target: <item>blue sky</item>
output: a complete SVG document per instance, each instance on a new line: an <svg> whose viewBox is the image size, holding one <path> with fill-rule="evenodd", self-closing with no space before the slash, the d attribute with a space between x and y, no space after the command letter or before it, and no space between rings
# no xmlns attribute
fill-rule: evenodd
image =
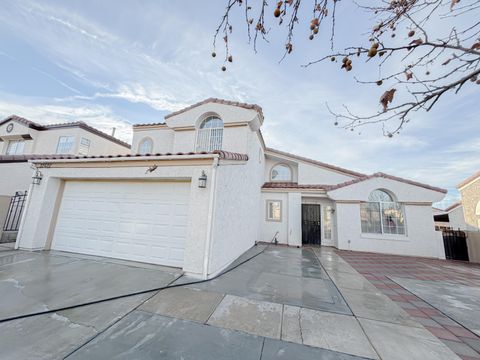
<svg viewBox="0 0 480 360"><path fill-rule="evenodd" d="M281 63L285 33L271 31L269 43L261 43L256 55L247 41L246 32L240 21L236 21L231 43L234 61L226 72L221 72L221 48L216 59L210 57L214 31L223 12L224 1L83 1L44 1L3 0L0 11L0 117L16 114L41 123L51 123L82 120L107 132L116 126L118 137L130 141L132 123L161 122L166 114L208 97L216 97L260 104L263 108L265 116L263 133L268 146L295 153L366 173L380 171L450 189L443 206L459 198L454 186L479 169L480 123L477 109L478 89L467 88L459 95L450 97L429 113L416 113L402 135L391 139L383 137L381 126L372 125L353 132L336 128L324 102L337 110L345 103L360 113L376 111L382 90L374 86L361 86L355 83L352 76L364 77L376 69L359 64L348 74L329 62L306 68L300 66L325 54L328 49L327 36L309 42L307 29L298 29L294 53ZM347 7L339 21L337 44L350 43L362 38L359 34L367 31L372 22L351 5Z"/></svg>

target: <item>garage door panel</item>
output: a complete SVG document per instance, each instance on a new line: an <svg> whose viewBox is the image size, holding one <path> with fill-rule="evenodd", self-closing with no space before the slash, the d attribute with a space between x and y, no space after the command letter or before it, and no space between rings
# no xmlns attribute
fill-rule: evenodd
<svg viewBox="0 0 480 360"><path fill-rule="evenodd" d="M184 247L187 231L190 183L147 183L70 181L65 184L64 194L58 216L52 245L52 249L141 261L173 266L183 266Z"/></svg>

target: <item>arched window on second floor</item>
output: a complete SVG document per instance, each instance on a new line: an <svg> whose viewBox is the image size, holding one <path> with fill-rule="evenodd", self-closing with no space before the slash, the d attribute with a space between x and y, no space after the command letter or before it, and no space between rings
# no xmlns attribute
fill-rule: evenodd
<svg viewBox="0 0 480 360"><path fill-rule="evenodd" d="M404 209L403 204L397 202L393 196L385 190L378 189L371 192L367 202L361 204L361 225L362 233L395 234L405 235L405 231Z"/></svg>
<svg viewBox="0 0 480 360"><path fill-rule="evenodd" d="M215 116L209 116L203 120L197 130L196 143L196 151L200 152L204 151L209 152L222 149L223 133L223 121L219 117Z"/></svg>
<svg viewBox="0 0 480 360"><path fill-rule="evenodd" d="M288 182L292 181L292 174L291 170L289 166L284 164L277 164L272 168L271 173L271 181L275 181Z"/></svg>
<svg viewBox="0 0 480 360"><path fill-rule="evenodd" d="M143 138L140 142L138 148L138 153L141 154L151 154L153 150L153 140L147 137L148 138Z"/></svg>

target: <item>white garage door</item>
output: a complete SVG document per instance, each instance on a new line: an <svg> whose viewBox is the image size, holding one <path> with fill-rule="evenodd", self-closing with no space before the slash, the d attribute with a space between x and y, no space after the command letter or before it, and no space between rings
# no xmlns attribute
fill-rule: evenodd
<svg viewBox="0 0 480 360"><path fill-rule="evenodd" d="M57 250L110 257L157 264L183 267L184 250L187 227L190 183L184 182L168 182L67 181L59 211L51 249Z"/></svg>

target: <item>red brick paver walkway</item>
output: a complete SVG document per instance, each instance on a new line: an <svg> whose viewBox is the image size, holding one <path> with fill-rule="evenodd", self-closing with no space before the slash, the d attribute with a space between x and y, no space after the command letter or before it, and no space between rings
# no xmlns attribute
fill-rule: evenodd
<svg viewBox="0 0 480 360"><path fill-rule="evenodd" d="M401 277L421 280L446 281L471 286L480 287L480 266L469 263L390 255L344 251L336 252L381 291L388 296L433 334L442 341L460 357L465 360L480 359L480 337L459 324L391 280L390 277Z"/></svg>

